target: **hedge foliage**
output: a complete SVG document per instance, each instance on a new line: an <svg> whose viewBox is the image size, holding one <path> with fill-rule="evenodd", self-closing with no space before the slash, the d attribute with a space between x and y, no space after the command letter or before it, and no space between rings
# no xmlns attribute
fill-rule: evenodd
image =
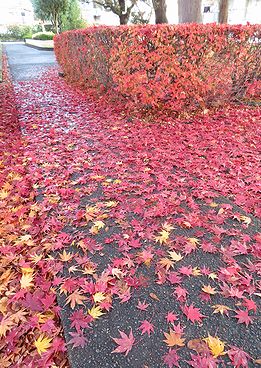
<svg viewBox="0 0 261 368"><path fill-rule="evenodd" d="M55 51L57 59L68 79L73 82L96 88L98 92L102 89L108 90L112 96L125 97L130 107L136 107L153 110L163 109L173 112L179 112L185 110L205 109L211 106L216 106L224 102L243 98L249 86L261 78L260 56L261 38L261 25L248 25L184 24L182 25L155 25L110 27L106 26L92 27L82 30L71 31L55 36Z"/></svg>

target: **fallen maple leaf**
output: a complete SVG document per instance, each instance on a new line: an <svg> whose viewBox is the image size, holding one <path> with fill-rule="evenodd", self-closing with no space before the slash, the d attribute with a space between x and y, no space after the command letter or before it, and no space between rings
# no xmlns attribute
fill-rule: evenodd
<svg viewBox="0 0 261 368"><path fill-rule="evenodd" d="M167 321L168 323L172 323L178 319L176 314L175 314L172 312L168 312L166 316Z"/></svg>
<svg viewBox="0 0 261 368"><path fill-rule="evenodd" d="M181 261L179 260L183 259L183 255L182 257L180 253L176 253L175 251L170 251L168 252L172 260L176 262Z"/></svg>
<svg viewBox="0 0 261 368"><path fill-rule="evenodd" d="M76 305L82 305L84 304L83 301L88 299L83 295L82 296L82 292L77 289L73 293L68 296L66 300L66 304L69 304L70 302L70 306L73 310L74 309Z"/></svg>
<svg viewBox="0 0 261 368"><path fill-rule="evenodd" d="M236 314L234 317L238 319L238 323L245 323L248 327L249 323L253 323L253 318L248 314L248 310L238 310L237 309Z"/></svg>
<svg viewBox="0 0 261 368"><path fill-rule="evenodd" d="M167 269L165 270L169 270L171 266L172 267L174 266L174 262L168 258L166 256L165 258L161 258L159 262L162 266L163 267Z"/></svg>
<svg viewBox="0 0 261 368"><path fill-rule="evenodd" d="M160 244L167 243L167 242L169 238L170 233L167 231L163 229L163 230L159 232L159 236L155 236L155 238L156 242L160 242Z"/></svg>
<svg viewBox="0 0 261 368"><path fill-rule="evenodd" d="M225 350L224 349L225 345L223 341L222 341L217 337L213 337L210 335L208 335L208 337L204 339L206 342L214 358L216 358L221 355L225 355L227 353L223 351Z"/></svg>
<svg viewBox="0 0 261 368"><path fill-rule="evenodd" d="M71 344L73 348L79 347L83 348L86 344L87 342L87 338L84 336L82 331L78 332L69 332L69 333L72 337L68 342L68 344Z"/></svg>
<svg viewBox="0 0 261 368"><path fill-rule="evenodd" d="M103 301L105 298L105 296L103 292L97 292L92 296L95 303L99 303Z"/></svg>
<svg viewBox="0 0 261 368"><path fill-rule="evenodd" d="M97 319L104 314L106 313L103 313L101 307L99 306L94 306L90 309L88 309L88 311L89 315L90 315L95 319Z"/></svg>
<svg viewBox="0 0 261 368"><path fill-rule="evenodd" d="M182 334L175 333L171 328L169 333L164 332L164 336L166 337L166 340L162 340L170 347L177 346L182 346L186 345L184 343L185 339L183 337L182 339Z"/></svg>
<svg viewBox="0 0 261 368"><path fill-rule="evenodd" d="M248 361L250 359L252 358L247 353L240 349L236 347L231 347L231 348L227 353L234 367L235 368L249 368Z"/></svg>
<svg viewBox="0 0 261 368"><path fill-rule="evenodd" d="M211 285L207 285L206 287L205 284L202 288L202 291L208 294L213 295L217 293L215 289L216 288L212 288Z"/></svg>
<svg viewBox="0 0 261 368"><path fill-rule="evenodd" d="M180 358L177 353L177 350L173 349L169 349L169 352L163 356L163 360L166 365L168 365L168 368L179 367L179 360Z"/></svg>
<svg viewBox="0 0 261 368"><path fill-rule="evenodd" d="M141 302L139 299L137 306L136 305L137 309L143 310L141 311L146 311L149 305L149 303L148 305L145 301Z"/></svg>
<svg viewBox="0 0 261 368"><path fill-rule="evenodd" d="M132 348L135 341L135 339L131 329L129 336L125 333L119 330L120 336L122 337L118 338L111 338L113 339L115 343L119 345L116 349L111 352L113 353L125 353L125 356L129 353Z"/></svg>
<svg viewBox="0 0 261 368"><path fill-rule="evenodd" d="M207 344L204 340L200 339L193 339L189 341L188 341L187 345L189 349L194 350L198 353L205 353L209 351L208 345Z"/></svg>
<svg viewBox="0 0 261 368"><path fill-rule="evenodd" d="M6 332L8 332L13 327L14 323L12 318L8 317L5 317L1 320L0 325L0 337L2 336L6 336Z"/></svg>
<svg viewBox="0 0 261 368"><path fill-rule="evenodd" d="M44 353L50 348L52 339L50 338L45 337L44 335L40 335L38 339L34 342L34 344L37 349L38 353L41 355L43 353Z"/></svg>
<svg viewBox="0 0 261 368"><path fill-rule="evenodd" d="M200 323L202 322L202 318L205 317L205 316L200 313L200 309L193 306L193 304L189 306L185 305L182 309L183 313L186 315L187 319L194 323L195 321Z"/></svg>
<svg viewBox="0 0 261 368"><path fill-rule="evenodd" d="M152 325L149 321L145 320L140 322L142 323L141 324L139 328L141 330L142 336L144 333L148 333L149 337L151 332L154 332L154 328L153 323Z"/></svg>
<svg viewBox="0 0 261 368"><path fill-rule="evenodd" d="M222 305L216 304L218 305L214 305L211 307L215 309L214 310L213 314L217 313L221 313L219 314L223 315L225 314L228 315L228 310L230 310L232 309L224 305Z"/></svg>
<svg viewBox="0 0 261 368"><path fill-rule="evenodd" d="M33 283L32 282L34 277L33 274L29 273L24 273L26 274L23 274L20 280L21 288L24 289L28 288L33 286Z"/></svg>

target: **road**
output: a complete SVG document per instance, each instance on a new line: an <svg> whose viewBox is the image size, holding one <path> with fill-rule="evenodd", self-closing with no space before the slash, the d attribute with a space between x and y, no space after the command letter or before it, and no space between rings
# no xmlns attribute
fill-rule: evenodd
<svg viewBox="0 0 261 368"><path fill-rule="evenodd" d="M35 49L27 46L22 43L15 43L13 44L9 43L4 44L4 48L7 52L8 60L13 80L18 81L27 80L32 79L38 76L45 70L49 67L56 65L56 61L55 56L53 51L49 51Z"/></svg>

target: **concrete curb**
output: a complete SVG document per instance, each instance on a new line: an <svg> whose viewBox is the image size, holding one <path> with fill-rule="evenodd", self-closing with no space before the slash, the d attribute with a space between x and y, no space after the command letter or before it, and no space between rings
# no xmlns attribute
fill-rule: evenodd
<svg viewBox="0 0 261 368"><path fill-rule="evenodd" d="M54 48L53 41L35 40L29 39L25 39L25 45L39 50L49 51L53 51Z"/></svg>

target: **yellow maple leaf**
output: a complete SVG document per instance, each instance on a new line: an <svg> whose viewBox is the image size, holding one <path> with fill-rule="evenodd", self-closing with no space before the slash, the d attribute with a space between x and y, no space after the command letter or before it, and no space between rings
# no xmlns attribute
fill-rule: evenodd
<svg viewBox="0 0 261 368"><path fill-rule="evenodd" d="M159 232L160 235L155 237L156 242L160 242L160 244L167 243L167 242L169 238L169 234L170 236L169 232L163 229L163 230Z"/></svg>
<svg viewBox="0 0 261 368"><path fill-rule="evenodd" d="M58 254L60 255L60 257L61 261L66 262L70 261L72 258L73 256L74 255L69 252L67 254L64 248L63 253Z"/></svg>
<svg viewBox="0 0 261 368"><path fill-rule="evenodd" d="M94 306L90 309L88 309L88 313L95 319L97 319L104 314L102 311L102 309L98 306Z"/></svg>
<svg viewBox="0 0 261 368"><path fill-rule="evenodd" d="M185 344L184 345L185 338L182 338L182 334L176 333L175 333L171 328L169 333L164 332L164 334L166 338L166 340L162 340L170 347L177 346L184 346Z"/></svg>
<svg viewBox="0 0 261 368"><path fill-rule="evenodd" d="M20 280L21 288L24 289L28 288L32 286L33 286L32 280L33 282L33 276L34 278L33 274L29 273L24 273L26 274L22 274L22 276Z"/></svg>
<svg viewBox="0 0 261 368"><path fill-rule="evenodd" d="M93 295L93 299L95 303L99 303L102 302L105 298L105 296L103 292L97 292Z"/></svg>
<svg viewBox="0 0 261 368"><path fill-rule="evenodd" d="M44 353L50 348L52 339L50 339L44 336L45 335L40 335L38 339L36 340L35 340L34 344L37 349L38 353L41 355L43 353Z"/></svg>
<svg viewBox="0 0 261 368"><path fill-rule="evenodd" d="M200 244L200 240L196 238L192 237L191 238L187 238L188 242L194 246L195 247Z"/></svg>
<svg viewBox="0 0 261 368"><path fill-rule="evenodd" d="M115 201L112 200L110 201L105 202L106 207L112 208L110 207L116 207L118 203L119 202Z"/></svg>
<svg viewBox="0 0 261 368"><path fill-rule="evenodd" d="M242 216L241 214L240 219L243 223L247 225L247 228L252 221L251 218L243 215Z"/></svg>
<svg viewBox="0 0 261 368"><path fill-rule="evenodd" d="M214 305L211 307L215 309L214 310L213 314L217 313L221 313L219 314L224 315L224 313L227 314L227 311L232 309L224 305L222 305L216 304L218 305Z"/></svg>
<svg viewBox="0 0 261 368"><path fill-rule="evenodd" d="M192 271L193 276L201 276L202 274L200 269L196 267L194 267Z"/></svg>
<svg viewBox="0 0 261 368"><path fill-rule="evenodd" d="M0 199L4 199L8 197L9 196L9 192L3 189L0 191Z"/></svg>
<svg viewBox="0 0 261 368"><path fill-rule="evenodd" d="M50 310L51 311L47 311L44 313L38 313L36 314L38 318L39 323L43 323L47 322L47 321L55 318L55 314Z"/></svg>
<svg viewBox="0 0 261 368"><path fill-rule="evenodd" d="M208 205L213 208L214 208L218 206L219 205L215 202L212 202Z"/></svg>
<svg viewBox="0 0 261 368"><path fill-rule="evenodd" d="M214 280L218 277L217 274L212 272L213 273L211 273L207 276L212 279L213 280Z"/></svg>
<svg viewBox="0 0 261 368"><path fill-rule="evenodd" d="M211 285L205 285L202 287L202 291L208 294L212 295L216 294L216 292L215 288L212 288Z"/></svg>
<svg viewBox="0 0 261 368"><path fill-rule="evenodd" d="M30 267L22 267L21 270L23 275L28 274L33 274L34 271L35 270Z"/></svg>
<svg viewBox="0 0 261 368"><path fill-rule="evenodd" d="M90 230L89 230L91 234L95 235L98 234L99 230L105 227L105 223L102 221L98 220L94 222L93 225Z"/></svg>
<svg viewBox="0 0 261 368"><path fill-rule="evenodd" d="M31 245L31 242L30 242L32 238L30 234L26 234L24 235L23 235L17 238L16 242L15 240L15 245L26 244L30 243Z"/></svg>
<svg viewBox="0 0 261 368"><path fill-rule="evenodd" d="M176 253L175 251L170 251L168 252L172 260L176 262L181 261L179 260L183 259L183 255L182 257L180 253Z"/></svg>
<svg viewBox="0 0 261 368"><path fill-rule="evenodd" d="M208 335L208 337L203 340L206 341L206 342L214 358L216 358L221 355L225 355L227 353L225 352L224 351L225 343L218 338L219 337L214 337L210 335Z"/></svg>

